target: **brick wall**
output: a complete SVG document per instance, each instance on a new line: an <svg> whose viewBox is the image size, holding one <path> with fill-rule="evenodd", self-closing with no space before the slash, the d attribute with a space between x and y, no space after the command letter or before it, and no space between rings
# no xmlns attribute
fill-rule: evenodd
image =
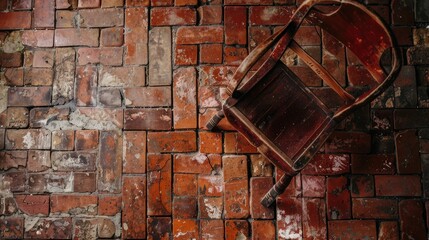
<svg viewBox="0 0 429 240"><path fill-rule="evenodd" d="M205 123L216 112L225 96L225 87L235 69L250 50L288 20L300 0L178 0L0 0L0 238L85 239L104 238L147 239L302 239L426 239L429 220L429 82L429 5L427 1L399 0L365 0L366 4L392 27L402 51L404 66L396 82L380 97L344 121L313 160L292 183L271 209L265 209L259 203L259 198L274 184L274 176L281 174L225 122L221 124L225 131L211 132L204 129ZM297 35L297 41L332 72L344 86L358 84L365 76L348 51L327 34L318 35L313 26L305 26ZM293 56L286 56L284 61L334 106L337 102L319 80L312 77L309 69Z"/></svg>

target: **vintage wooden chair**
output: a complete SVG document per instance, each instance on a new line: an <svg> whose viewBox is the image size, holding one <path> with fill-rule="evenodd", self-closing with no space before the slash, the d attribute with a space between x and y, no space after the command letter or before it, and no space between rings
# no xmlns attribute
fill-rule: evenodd
<svg viewBox="0 0 429 240"><path fill-rule="evenodd" d="M207 125L207 129L213 129L224 116L241 133L264 155L275 165L286 173L281 178L261 201L263 205L268 206L274 202L277 195L283 192L293 177L305 166L334 130L339 122L358 108L372 100L386 89L396 76L400 68L400 58L391 35L380 19L362 5L350 0L308 0L299 6L287 25L282 28L255 48L241 64L236 71L228 88L229 97L224 103L222 109L210 121ZM303 50L293 38L304 20L308 23L319 27L333 36L352 52L353 52L372 77L373 82L358 96L354 93L350 93L338 83L326 69ZM288 47L292 50L342 99L343 105L337 109L329 109L325 105L288 67L279 60ZM388 66L383 66L381 59L387 52L390 57ZM329 12L321 11L325 9L335 9ZM250 70L257 64L257 71ZM268 58L262 57L268 54Z"/></svg>

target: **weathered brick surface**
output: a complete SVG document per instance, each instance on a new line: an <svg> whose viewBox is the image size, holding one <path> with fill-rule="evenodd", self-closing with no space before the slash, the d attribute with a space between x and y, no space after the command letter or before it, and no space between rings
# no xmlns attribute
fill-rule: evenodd
<svg viewBox="0 0 429 240"><path fill-rule="evenodd" d="M429 161L429 73L428 62L429 32L427 28L429 5L424 1L402 0L371 0L359 1L381 17L395 36L402 54L403 65L397 78L382 95L346 118L303 170L297 175L272 207L264 208L258 201L283 173L271 163L223 118L215 131L208 131L206 125L228 96L226 86L234 83L232 77L239 64L259 44L287 23L302 0L48 0L0 0L0 239L9 239L342 239L426 239L428 231ZM322 28L304 22L293 37L307 53L326 68L339 82L354 94L360 91L359 87L375 83L355 55ZM287 51L280 59L332 110L344 103L293 51ZM319 10L329 12L333 8L325 6Z"/></svg>

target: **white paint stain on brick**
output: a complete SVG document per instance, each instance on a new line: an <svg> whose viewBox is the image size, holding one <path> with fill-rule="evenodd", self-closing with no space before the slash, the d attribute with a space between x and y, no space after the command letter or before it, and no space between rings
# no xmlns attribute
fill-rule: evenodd
<svg viewBox="0 0 429 240"><path fill-rule="evenodd" d="M208 157L204 154L199 153L192 157L192 160L196 161L200 164L204 164L208 159Z"/></svg>
<svg viewBox="0 0 429 240"><path fill-rule="evenodd" d="M32 147L35 143L34 139L32 137L31 133L29 132L26 133L28 134L24 135L23 140L24 147L27 149L31 149Z"/></svg>
<svg viewBox="0 0 429 240"><path fill-rule="evenodd" d="M220 210L217 206L214 206L209 203L209 199L204 199L204 204L206 208L206 212L207 212L209 217L213 219L220 219L222 214L221 208Z"/></svg>

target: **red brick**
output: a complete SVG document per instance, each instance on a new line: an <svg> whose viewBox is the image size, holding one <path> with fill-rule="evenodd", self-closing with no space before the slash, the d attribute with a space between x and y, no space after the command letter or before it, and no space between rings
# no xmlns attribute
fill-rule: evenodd
<svg viewBox="0 0 429 240"><path fill-rule="evenodd" d="M202 108L217 108L221 107L220 91L220 87L202 86L200 86L198 91L198 95L199 105Z"/></svg>
<svg viewBox="0 0 429 240"><path fill-rule="evenodd" d="M138 87L126 88L124 89L125 99L125 105L128 107L164 107L171 106L171 88L166 86L167 87L142 87L136 88Z"/></svg>
<svg viewBox="0 0 429 240"><path fill-rule="evenodd" d="M89 150L96 149L98 145L98 131L96 130L78 130L75 132L76 142L75 146L76 150Z"/></svg>
<svg viewBox="0 0 429 240"><path fill-rule="evenodd" d="M31 69L26 69L24 73L24 85L41 86L48 86L53 84L53 80L54 74L53 70L48 68L29 68Z"/></svg>
<svg viewBox="0 0 429 240"><path fill-rule="evenodd" d="M148 155L148 174L147 187L148 191L147 206L147 214L151 216L171 215L172 211L172 178L171 155L166 154L162 155L158 154Z"/></svg>
<svg viewBox="0 0 429 240"><path fill-rule="evenodd" d="M200 196L219 197L223 196L224 190L224 185L222 176L218 175L209 175L207 176L199 175L198 180L198 184L199 192Z"/></svg>
<svg viewBox="0 0 429 240"><path fill-rule="evenodd" d="M51 164L50 151L45 151L30 150L28 153L27 167L27 171L32 172L39 172L47 170L51 167Z"/></svg>
<svg viewBox="0 0 429 240"><path fill-rule="evenodd" d="M203 66L199 68L199 77L200 75L199 83L203 86L217 86L222 85L226 86L227 83L231 81L232 76L234 73L236 69L235 67L225 66Z"/></svg>
<svg viewBox="0 0 429 240"><path fill-rule="evenodd" d="M385 222L380 222L379 228L378 239L381 240L399 240L399 234L398 223L395 221L383 221Z"/></svg>
<svg viewBox="0 0 429 240"><path fill-rule="evenodd" d="M194 25L196 22L196 13L195 9L190 8L186 7L166 7L158 8L156 7L151 9L151 26L155 26L186 25Z"/></svg>
<svg viewBox="0 0 429 240"><path fill-rule="evenodd" d="M24 213L32 216L37 215L47 216L49 213L49 196L47 195L16 195L15 198L18 208Z"/></svg>
<svg viewBox="0 0 429 240"><path fill-rule="evenodd" d="M18 67L22 66L22 54L19 52L12 53L8 53L0 52L0 66L3 67L7 68L8 67ZM0 19L1 17L1 12L0 14Z"/></svg>
<svg viewBox="0 0 429 240"><path fill-rule="evenodd" d="M173 238L178 240L183 239L197 239L199 234L199 229L197 220L187 219L173 219Z"/></svg>
<svg viewBox="0 0 429 240"><path fill-rule="evenodd" d="M49 130L41 129L24 129L20 130L8 129L6 132L6 144L5 142L6 149L49 149L51 146L51 133Z"/></svg>
<svg viewBox="0 0 429 240"><path fill-rule="evenodd" d="M200 62L203 63L214 63L212 64L218 63L222 63L222 61L223 49L221 44L202 44L204 45L200 45Z"/></svg>
<svg viewBox="0 0 429 240"><path fill-rule="evenodd" d="M240 65L243 60L247 57L247 49L242 47L225 46L224 49L224 63L228 65Z"/></svg>
<svg viewBox="0 0 429 240"><path fill-rule="evenodd" d="M224 152L227 153L257 153L257 152L256 148L247 141L241 134L237 133L225 133L224 138Z"/></svg>
<svg viewBox="0 0 429 240"><path fill-rule="evenodd" d="M197 57L198 47L195 45L176 45L174 59L174 64L177 65L193 65L197 64Z"/></svg>
<svg viewBox="0 0 429 240"><path fill-rule="evenodd" d="M351 206L350 193L348 189L347 181L346 177L331 177L327 179L327 209L328 219L336 220L337 219L351 219Z"/></svg>
<svg viewBox="0 0 429 240"><path fill-rule="evenodd" d="M342 220L338 221L328 221L328 235L329 239L371 239L375 240L377 238L376 227L376 222L373 220Z"/></svg>
<svg viewBox="0 0 429 240"><path fill-rule="evenodd" d="M103 8L116 7L120 7L124 6L124 1L122 0L103 0L101 3L101 7Z"/></svg>
<svg viewBox="0 0 429 240"><path fill-rule="evenodd" d="M8 217L0 219L0 236L4 237L6 239L21 239L23 238L24 228L24 219L23 217L19 217L13 216L15 217Z"/></svg>
<svg viewBox="0 0 429 240"><path fill-rule="evenodd" d="M171 120L171 114L172 114L170 109L125 109L124 128L127 130L170 130L172 125Z"/></svg>
<svg viewBox="0 0 429 240"><path fill-rule="evenodd" d="M323 30L322 41L323 51L322 64L334 78L342 86L346 86L346 51L344 45L334 37L327 32ZM307 36L312 34L317 34L318 30L313 27L304 27L306 28L301 28L302 36ZM312 35L311 39L315 39L314 40L312 45L317 45L318 40L320 43L320 36L316 36ZM350 82L356 84L356 79L351 77L353 76L350 73L348 74ZM305 37L301 40L305 41ZM349 70L350 66L347 70ZM297 35L298 38L298 32Z"/></svg>
<svg viewBox="0 0 429 240"><path fill-rule="evenodd" d="M88 196L80 195L82 196L72 195L52 195L51 198L51 207L50 209L51 213L65 213L73 215L78 215L82 214L91 215L95 215L97 212L97 196Z"/></svg>
<svg viewBox="0 0 429 240"><path fill-rule="evenodd" d="M222 159L223 163L222 165L224 169L224 181L226 182L230 182L243 179L247 179L248 178L247 169L247 157L245 156L235 156L232 155L228 156L223 156Z"/></svg>
<svg viewBox="0 0 429 240"><path fill-rule="evenodd" d="M37 128L42 127L48 124L48 119L58 120L59 121L68 119L69 109L47 108L32 108L30 111L30 127L33 128Z"/></svg>
<svg viewBox="0 0 429 240"><path fill-rule="evenodd" d="M351 160L352 173L357 174L395 174L395 156L388 154L352 154Z"/></svg>
<svg viewBox="0 0 429 240"><path fill-rule="evenodd" d="M100 0L78 0L78 8L96 8L100 6Z"/></svg>
<svg viewBox="0 0 429 240"><path fill-rule="evenodd" d="M181 27L177 30L176 39L176 44L192 44L213 43L223 43L223 27L219 26L190 26L188 27Z"/></svg>
<svg viewBox="0 0 429 240"><path fill-rule="evenodd" d="M2 160L0 163L0 169L3 170L8 170L14 168L26 167L27 165L27 160L26 162L27 156L27 152L25 151L5 151L0 153L0 155Z"/></svg>
<svg viewBox="0 0 429 240"><path fill-rule="evenodd" d="M6 85L13 86L22 86L24 83L24 74L23 68L9 68L4 71L4 75L0 77L1 78L5 77L4 78Z"/></svg>
<svg viewBox="0 0 429 240"><path fill-rule="evenodd" d="M247 11L246 7L226 6L224 8L225 42L225 44L229 44L231 45L235 44L239 44L243 45L247 43L247 30L246 26L247 20Z"/></svg>
<svg viewBox="0 0 429 240"><path fill-rule="evenodd" d="M351 187L350 189L352 198L353 197L373 197L374 195L374 181L373 176L365 175L361 176L357 175L358 176L352 176L350 181Z"/></svg>
<svg viewBox="0 0 429 240"><path fill-rule="evenodd" d="M277 227L278 235L279 239L299 239L302 235L302 201L296 198L292 197L293 198L287 197L277 198Z"/></svg>
<svg viewBox="0 0 429 240"><path fill-rule="evenodd" d="M135 6L136 7L146 7L150 5L150 1L148 0L126 0L126 6L129 7Z"/></svg>
<svg viewBox="0 0 429 240"><path fill-rule="evenodd" d="M101 30L101 41L100 39L101 46L108 47L118 47L123 45L124 41L124 32L123 28L106 28Z"/></svg>
<svg viewBox="0 0 429 240"><path fill-rule="evenodd" d="M193 152L197 150L196 141L196 133L192 131L183 131L179 132L148 132L148 152Z"/></svg>
<svg viewBox="0 0 429 240"><path fill-rule="evenodd" d="M221 156L213 154L205 155L207 154L196 153L198 154L178 154L174 156L173 167L175 173L188 173L203 174L208 175L221 166Z"/></svg>
<svg viewBox="0 0 429 240"><path fill-rule="evenodd" d="M261 239L272 240L276 239L276 229L274 224L273 221L269 220L256 220L251 223L252 229L252 239L256 240L257 239Z"/></svg>
<svg viewBox="0 0 429 240"><path fill-rule="evenodd" d="M201 234L201 238L204 239L223 240L224 238L224 225L222 220L201 220L200 223Z"/></svg>
<svg viewBox="0 0 429 240"><path fill-rule="evenodd" d="M79 17L77 11L61 10L57 10L56 13L56 28L71 28L79 26L79 25L81 21L76 21L75 19Z"/></svg>
<svg viewBox="0 0 429 240"><path fill-rule="evenodd" d="M283 25L287 23L290 19L295 8L291 6L252 6L250 8L249 21L251 25Z"/></svg>
<svg viewBox="0 0 429 240"><path fill-rule="evenodd" d="M222 6L218 5L205 5L198 7L199 18L200 20L200 25L204 25L219 24L222 22L222 10L223 10Z"/></svg>
<svg viewBox="0 0 429 240"><path fill-rule="evenodd" d="M53 1L37 0L34 1L33 16L33 27L38 28L52 28L54 27L55 17L55 2Z"/></svg>
<svg viewBox="0 0 429 240"><path fill-rule="evenodd" d="M174 184L173 189L175 197L176 196L196 196L198 191L197 190L197 176L194 174L174 174Z"/></svg>
<svg viewBox="0 0 429 240"><path fill-rule="evenodd" d="M225 191L224 197L225 201L225 218L247 218L249 215L249 198L248 179L242 179L244 180L239 180L227 182L224 183Z"/></svg>
<svg viewBox="0 0 429 240"><path fill-rule="evenodd" d="M211 132L204 132L200 131L199 134L199 144L200 142L199 148L201 153L222 153L222 135L221 133Z"/></svg>
<svg viewBox="0 0 429 240"><path fill-rule="evenodd" d="M37 50L39 51L35 51L33 57L33 67L38 68L38 67L45 68L52 68L54 64L54 51L48 50Z"/></svg>
<svg viewBox="0 0 429 240"><path fill-rule="evenodd" d="M354 198L352 204L353 208L352 209L353 214L353 218L364 219L394 219L398 217L398 205L396 200L385 199L369 198Z"/></svg>
<svg viewBox="0 0 429 240"><path fill-rule="evenodd" d="M424 208L422 202L418 200L404 200L399 203L400 226L401 232L401 239L424 239L427 237L425 228L424 223L423 212L424 214Z"/></svg>
<svg viewBox="0 0 429 240"><path fill-rule="evenodd" d="M225 0L225 5L269 5L273 3L273 0L239 0Z"/></svg>
<svg viewBox="0 0 429 240"><path fill-rule="evenodd" d="M278 199L279 198L285 198L302 196L302 189L301 174L297 174L297 175L293 177L290 183L283 193L279 195ZM276 175L275 180L275 181L279 181L282 175L283 177L284 173L284 172L278 168L275 168Z"/></svg>
<svg viewBox="0 0 429 240"><path fill-rule="evenodd" d="M393 130L394 121L393 118L393 111L390 109L373 109L371 112L371 118L372 124L371 128L374 129L382 131L389 131Z"/></svg>
<svg viewBox="0 0 429 240"><path fill-rule="evenodd" d="M97 158L97 154L92 152L86 152L60 151L54 151L51 155L52 168L56 171L95 171L95 163Z"/></svg>
<svg viewBox="0 0 429 240"><path fill-rule="evenodd" d="M387 176L380 175L375 177L375 187L377 196L421 196L422 193L421 188L421 183L419 175L396 175L392 176L386 175Z"/></svg>
<svg viewBox="0 0 429 240"><path fill-rule="evenodd" d="M99 172L98 177L98 190L101 192L120 193L121 189L120 187L121 179L116 176L121 176L122 168L122 163L123 145L122 138L121 134L114 131L102 131L100 134L100 148L99 159L100 159L98 167Z"/></svg>
<svg viewBox="0 0 429 240"><path fill-rule="evenodd" d="M13 0L12 3L12 9L15 10L31 10L32 6L32 1L30 0Z"/></svg>
<svg viewBox="0 0 429 240"><path fill-rule="evenodd" d="M121 211L121 208L122 200L121 196L113 196L103 195L99 195L98 202L99 204L98 209L98 215L114 216Z"/></svg>
<svg viewBox="0 0 429 240"><path fill-rule="evenodd" d="M33 47L53 47L54 34L54 30L25 30L24 32L23 30L22 40L22 44L25 45Z"/></svg>
<svg viewBox="0 0 429 240"><path fill-rule="evenodd" d="M25 228L25 238L53 239L70 239L72 236L72 228L73 226L71 218L41 218L36 220L36 222L29 229Z"/></svg>
<svg viewBox="0 0 429 240"><path fill-rule="evenodd" d="M419 151L419 141L416 130L405 130L395 134L396 156L398 173L401 174L413 174L413 173L417 174L421 172L421 163Z"/></svg>
<svg viewBox="0 0 429 240"><path fill-rule="evenodd" d="M173 4L173 0L151 0L151 6L172 6Z"/></svg>
<svg viewBox="0 0 429 240"><path fill-rule="evenodd" d="M183 219L192 218L196 218L198 215L197 197L195 196L191 196L179 197L175 196L173 200L173 214L172 214L174 218L179 218Z"/></svg>
<svg viewBox="0 0 429 240"><path fill-rule="evenodd" d="M249 50L252 50L258 45L271 35L271 30L267 27L250 27L249 30L249 41L248 39L249 45Z"/></svg>
<svg viewBox="0 0 429 240"><path fill-rule="evenodd" d="M127 8L125 12L125 27L130 30L125 33L125 56L124 58L125 64L148 64L148 49L147 45L148 41L148 8ZM137 2L136 0L132 1Z"/></svg>
<svg viewBox="0 0 429 240"><path fill-rule="evenodd" d="M3 174L3 182L4 182L6 186L10 185L10 188L9 188L11 192L21 192L25 191L26 187L26 176L25 172L19 171L21 172L7 172Z"/></svg>
<svg viewBox="0 0 429 240"><path fill-rule="evenodd" d="M273 186L273 177L252 177L250 181L250 189L251 193L250 200L250 209L251 217L255 219L274 219L275 214L274 213L274 206L267 208L260 203L260 201L267 191L269 189Z"/></svg>
<svg viewBox="0 0 429 240"><path fill-rule="evenodd" d="M303 237L306 239L326 239L327 228L325 214L326 216L325 201L322 199L309 199L305 198L303 202Z"/></svg>
<svg viewBox="0 0 429 240"><path fill-rule="evenodd" d="M186 6L191 5L189 6L196 5L198 4L198 1L196 0L175 0L174 3L175 6Z"/></svg>
<svg viewBox="0 0 429 240"><path fill-rule="evenodd" d="M369 153L371 146L371 135L361 132L335 132L327 139L325 146L325 152L346 153Z"/></svg>
<svg viewBox="0 0 429 240"><path fill-rule="evenodd" d="M95 64L100 63L103 65L108 66L118 66L122 65L123 60L122 62L123 48L121 47L108 47L104 48L79 48L78 51L78 64L81 65L85 65L89 63Z"/></svg>
<svg viewBox="0 0 429 240"><path fill-rule="evenodd" d="M302 179L303 197L322 197L322 199L325 195L325 191L326 185L324 176L315 176L304 175L303 174Z"/></svg>
<svg viewBox="0 0 429 240"><path fill-rule="evenodd" d="M123 131L124 140L123 171L123 173L146 173L146 132L142 131Z"/></svg>
<svg viewBox="0 0 429 240"><path fill-rule="evenodd" d="M145 67L141 66L125 66L123 67L105 67L101 68L100 72L99 81L99 86L107 87L111 86L112 87L139 87L145 85Z"/></svg>
<svg viewBox="0 0 429 240"><path fill-rule="evenodd" d="M302 170L302 174L313 175L334 175L341 174L349 172L350 164L350 159L349 155L343 154L316 154L306 167Z"/></svg>
<svg viewBox="0 0 429 240"><path fill-rule="evenodd" d="M99 33L99 29L55 29L55 38L54 42L56 47L69 46L87 46L94 47L98 46Z"/></svg>
<svg viewBox="0 0 429 240"><path fill-rule="evenodd" d="M74 148L74 131L72 130L57 130L52 132L52 140L51 149L54 150L73 150Z"/></svg>
<svg viewBox="0 0 429 240"><path fill-rule="evenodd" d="M0 15L0 19L3 19L0 23L0 30L24 29L27 29L31 27L31 12L29 11L20 11L16 12L1 12Z"/></svg>
<svg viewBox="0 0 429 240"><path fill-rule="evenodd" d="M228 240L233 240L242 238L243 239L247 239L250 237L249 230L249 225L248 221L244 220L225 220L225 239Z"/></svg>
<svg viewBox="0 0 429 240"><path fill-rule="evenodd" d="M123 203L122 212L122 220L123 238L146 238L146 182L146 176L134 176L130 177L128 176L123 178L122 195L122 205Z"/></svg>
<svg viewBox="0 0 429 240"><path fill-rule="evenodd" d="M82 173L76 172L78 173L74 173L74 186L73 188L74 192L87 192L91 193L96 191L96 174L93 172L86 173Z"/></svg>
<svg viewBox="0 0 429 240"><path fill-rule="evenodd" d="M172 226L172 221L170 217L150 217L147 222L148 228L148 240L152 240L156 239L165 240L170 239L172 234L171 232Z"/></svg>
<svg viewBox="0 0 429 240"><path fill-rule="evenodd" d="M108 9L99 9L79 10L79 15L82 21L77 25L80 27L116 27L124 25L124 10L117 8L110 8Z"/></svg>
<svg viewBox="0 0 429 240"><path fill-rule="evenodd" d="M202 219L221 219L222 217L223 210L224 206L222 197L210 197L200 196L199 201L199 217Z"/></svg>

